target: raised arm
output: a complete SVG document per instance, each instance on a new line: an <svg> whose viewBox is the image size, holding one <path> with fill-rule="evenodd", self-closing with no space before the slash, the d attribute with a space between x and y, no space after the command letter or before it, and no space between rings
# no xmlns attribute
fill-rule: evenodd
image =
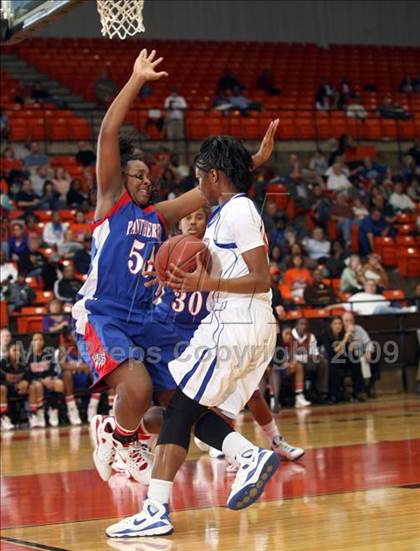
<svg viewBox="0 0 420 551"><path fill-rule="evenodd" d="M121 195L123 188L121 172L121 162L119 148L119 131L134 100L138 95L139 91L145 82L159 79L168 75L164 71L156 72L155 68L160 64L163 58L154 59L156 54L154 49L149 56L147 50L143 49L134 64L132 76L111 104L102 122L98 139L97 164L98 198L96 217L101 217L112 207Z"/></svg>

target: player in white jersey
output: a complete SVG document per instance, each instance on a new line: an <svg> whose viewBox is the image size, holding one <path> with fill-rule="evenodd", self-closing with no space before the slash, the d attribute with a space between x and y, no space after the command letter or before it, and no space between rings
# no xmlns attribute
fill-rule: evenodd
<svg viewBox="0 0 420 551"><path fill-rule="evenodd" d="M190 292L198 289L212 293L214 304L210 313L201 322L184 353L168 365L178 387L166 410L162 429L159 436L148 496L140 513L109 527L105 532L112 537L131 537L170 534L173 529L169 516L169 501L174 477L185 459L188 450L191 427L195 425L195 435L201 440L205 437L210 445L223 451L227 457L238 464L239 468L227 502L229 508L236 510L249 506L256 501L279 465L279 456L274 452L258 448L231 428L222 418L208 408L217 408L234 415L240 411L253 393L273 354L276 340L275 321L271 307L271 281L268 262L266 238L261 218L253 204L246 196L252 184L252 159L242 144L234 138L218 136L205 141L196 160L196 173L201 190L211 205L220 204L208 223L205 238L212 253L212 266L210 275L205 271L199 258L197 269L192 273L186 273L172 266L167 275L170 286L176 290Z"/></svg>

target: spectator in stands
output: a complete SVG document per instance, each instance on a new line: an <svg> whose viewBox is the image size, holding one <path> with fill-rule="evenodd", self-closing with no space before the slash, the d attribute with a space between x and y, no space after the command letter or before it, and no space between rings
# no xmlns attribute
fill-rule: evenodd
<svg viewBox="0 0 420 551"><path fill-rule="evenodd" d="M363 202L361 197L357 195L354 199L352 208L354 216L354 222L358 224L360 224L363 219L369 215L369 212L367 208Z"/></svg>
<svg viewBox="0 0 420 551"><path fill-rule="evenodd" d="M280 93L280 89L276 87L274 81L272 73L270 69L264 69L261 74L257 77L256 88L257 90L261 90L265 91L268 95L277 95Z"/></svg>
<svg viewBox="0 0 420 551"><path fill-rule="evenodd" d="M420 138L415 138L415 139L412 146L407 152L407 154L411 156L414 160L416 166L420 166Z"/></svg>
<svg viewBox="0 0 420 551"><path fill-rule="evenodd" d="M74 239L73 231L71 229L67 229L64 233L64 238L62 243L58 245L58 252L61 257L66 259L70 259L74 257L74 255L77 251L82 249L82 246L80 242Z"/></svg>
<svg viewBox="0 0 420 551"><path fill-rule="evenodd" d="M32 184L33 191L39 196L43 195L42 194L44 185L47 180L49 176L49 169L47 165L43 165L38 167L34 167L31 169L29 178Z"/></svg>
<svg viewBox="0 0 420 551"><path fill-rule="evenodd" d="M394 187L394 191L391 195L389 201L393 208L398 212L411 212L416 210L416 205L412 200L404 191L404 183L401 181L397 181Z"/></svg>
<svg viewBox="0 0 420 551"><path fill-rule="evenodd" d="M305 379L310 376L311 382L311 400L318 403L326 403L328 394L329 366L325 359L320 357L316 339L314 334L309 331L309 325L306 319L302 318L297 321L296 327L292 330L293 348L292 359L296 362L301 363L304 367Z"/></svg>
<svg viewBox="0 0 420 551"><path fill-rule="evenodd" d="M314 183L311 187L308 200L311 205L311 215L315 224L320 225L318 226L326 227L329 219L329 211L331 206L331 202L328 198L324 196L324 190L322 186L318 183Z"/></svg>
<svg viewBox="0 0 420 551"><path fill-rule="evenodd" d="M25 364L20 360L21 352L19 344L12 344L9 348L7 358L3 358L0 363L0 406L1 430L6 431L13 430L14 426L8 414L9 404L10 398L16 398L28 395L29 383L26 377L27 373Z"/></svg>
<svg viewBox="0 0 420 551"><path fill-rule="evenodd" d="M236 76L227 68L221 77L218 82L217 90L222 92L231 91L235 88L239 88L240 90L244 90L245 88L240 82Z"/></svg>
<svg viewBox="0 0 420 551"><path fill-rule="evenodd" d="M359 241L360 253L363 257L369 254L374 250L374 237L383 236L381 237L387 236L392 234L392 229L386 220L384 215L380 209L374 206L371 211L370 215L361 222L359 229Z"/></svg>
<svg viewBox="0 0 420 551"><path fill-rule="evenodd" d="M42 270L42 280L44 284L44 291L52 291L54 288L55 282L59 279L61 272L62 267L59 260L59 255L55 252L51 252L45 256L46 261Z"/></svg>
<svg viewBox="0 0 420 551"><path fill-rule="evenodd" d="M7 261L6 253L2 250L0 253L0 272L1 286L5 285L6 283L13 282L17 281L18 271L16 268L16 263Z"/></svg>
<svg viewBox="0 0 420 551"><path fill-rule="evenodd" d="M0 329L0 361L9 357L9 348L12 341L12 335L9 328L4 327Z"/></svg>
<svg viewBox="0 0 420 551"><path fill-rule="evenodd" d="M349 79L345 76L343 76L340 81L338 88L339 99L338 102L338 108L343 109L348 103L351 98L357 97L357 93L352 95L352 91Z"/></svg>
<svg viewBox="0 0 420 551"><path fill-rule="evenodd" d="M339 240L335 240L331 246L331 256L327 259L326 266L328 272L329 278L339 278L346 265L345 266L345 262L350 252L344 248L342 242Z"/></svg>
<svg viewBox="0 0 420 551"><path fill-rule="evenodd" d="M53 181L56 192L58 192L62 201L66 201L66 197L70 187L71 180L70 175L66 172L62 166L60 166L55 168L54 174Z"/></svg>
<svg viewBox="0 0 420 551"><path fill-rule="evenodd" d="M383 100L383 104L377 110L382 118L387 119L402 120L410 118L409 113L402 107L398 103L393 103L392 99L390 95L385 95Z"/></svg>
<svg viewBox="0 0 420 551"><path fill-rule="evenodd" d="M331 191L345 191L352 187L351 183L346 175L343 170L343 166L341 162L337 160L332 166L331 172L328 176L327 181L327 189Z"/></svg>
<svg viewBox="0 0 420 551"><path fill-rule="evenodd" d="M372 160L371 156L364 157L363 165L356 171L362 178L376 181L380 181L385 175L386 171L386 167Z"/></svg>
<svg viewBox="0 0 420 551"><path fill-rule="evenodd" d="M293 298L302 298L305 289L307 285L311 284L313 280L311 272L306 268L304 268L304 261L302 255L293 255L291 265L286 271L283 276L283 283L289 287Z"/></svg>
<svg viewBox="0 0 420 551"><path fill-rule="evenodd" d="M380 262L380 255L373 253L368 256L367 261L362 268L362 273L365 280L374 281L380 289L381 291L389 288L389 279L387 274Z"/></svg>
<svg viewBox="0 0 420 551"><path fill-rule="evenodd" d="M355 95L350 99L346 109L346 113L347 117L354 119L361 120L365 120L368 115L367 111L361 103L361 99L359 95Z"/></svg>
<svg viewBox="0 0 420 551"><path fill-rule="evenodd" d="M43 189L42 195L38 207L39 210L56 210L61 208L65 206L61 200L60 202L60 194L56 190L53 181L47 179L44 184Z"/></svg>
<svg viewBox="0 0 420 551"><path fill-rule="evenodd" d="M104 105L108 105L114 97L117 91L117 87L111 78L107 70L103 70L99 78L96 82L94 88L95 93L96 97L100 104Z"/></svg>
<svg viewBox="0 0 420 551"><path fill-rule="evenodd" d="M232 105L230 102L230 98L223 91L219 91L216 95L212 103L212 108L217 111L228 111L232 109Z"/></svg>
<svg viewBox="0 0 420 551"><path fill-rule="evenodd" d="M375 383L379 378L379 363L372 361L375 348L366 330L361 326L355 323L354 315L350 312L346 312L342 316L345 332L350 335L348 344L349 356L349 362L354 365L351 367L356 370L360 369L362 376L365 381L365 386L367 389L367 393L370 398L376 398Z"/></svg>
<svg viewBox="0 0 420 551"><path fill-rule="evenodd" d="M167 112L166 119L166 131L168 140L180 140L184 139L184 112L187 108L187 102L178 92L176 88L173 88L171 94L165 99L164 106Z"/></svg>
<svg viewBox="0 0 420 551"><path fill-rule="evenodd" d="M304 370L303 365L298 362L294 361L292 356L293 344L292 329L288 326L283 326L281 333L278 324L278 333L276 351L273 358L270 380L272 386L274 402L273 407L273 412L278 413L281 407L279 399L281 382L290 377L294 377L294 404L296 408L302 408L311 405L304 395Z"/></svg>
<svg viewBox="0 0 420 551"><path fill-rule="evenodd" d="M331 167L340 157L344 158L346 151L355 147L355 144L352 135L348 134L342 134L339 138L337 146L331 153L329 159L328 163ZM326 174L328 175L328 171Z"/></svg>
<svg viewBox="0 0 420 551"><path fill-rule="evenodd" d="M19 272L16 282L9 282L4 285L2 289L2 295L7 302L9 316L14 311L24 306L30 306L35 297L35 291L27 285L25 278L25 274Z"/></svg>
<svg viewBox="0 0 420 551"><path fill-rule="evenodd" d="M316 110L320 112L327 112L331 110L332 109L329 97L325 96L316 99L315 106Z"/></svg>
<svg viewBox="0 0 420 551"><path fill-rule="evenodd" d="M1 139L7 140L9 139L10 129L9 119L7 114L6 113L3 109L4 108L0 108L0 135Z"/></svg>
<svg viewBox="0 0 420 551"><path fill-rule="evenodd" d="M65 302L75 303L76 296L82 285L82 283L79 279L75 277L75 272L73 264L71 263L64 267L62 279L56 281L54 287L54 291L57 298Z"/></svg>
<svg viewBox="0 0 420 551"><path fill-rule="evenodd" d="M334 86L330 84L326 78L322 78L316 94L316 102L323 103L326 96L328 98L331 106L335 110L338 98L338 93Z"/></svg>
<svg viewBox="0 0 420 551"><path fill-rule="evenodd" d="M28 378L30 382L30 387L36 387L39 393L39 385L41 385L40 414L38 414L36 419L30 419L30 425L32 429L33 422L40 423L34 426L42 426L42 420L45 422L44 414L41 400L45 397L48 403L48 418L50 426L54 427L58 426L59 422L58 408L63 396L64 388L63 382L58 376L59 367L54 357L54 351L45 347L45 341L42 333L36 333L32 336L30 351L28 359Z"/></svg>
<svg viewBox="0 0 420 551"><path fill-rule="evenodd" d="M310 171L314 172L320 176L324 175L328 168L328 163L326 158L323 152L319 149L317 149L313 157L310 159L309 166Z"/></svg>
<svg viewBox="0 0 420 551"><path fill-rule="evenodd" d="M23 159L23 163L26 169L30 169L32 167L38 167L49 164L49 160L47 155L39 152L39 144L33 141L30 145L30 153Z"/></svg>
<svg viewBox="0 0 420 551"><path fill-rule="evenodd" d="M84 142L79 142L78 147L78 151L75 157L77 162L83 166L88 167L94 165L96 161L96 156L91 148L88 143Z"/></svg>
<svg viewBox="0 0 420 551"><path fill-rule="evenodd" d="M10 259L13 261L18 262L21 254L28 252L28 238L25 233L24 226L20 223L14 223L12 226L12 235L8 242Z"/></svg>
<svg viewBox="0 0 420 551"><path fill-rule="evenodd" d="M83 245L81 249L77 250L74 255L73 260L74 266L77 272L83 274L87 274L89 270L91 262L91 236L85 236L83 241Z"/></svg>
<svg viewBox="0 0 420 551"><path fill-rule="evenodd" d="M390 203L386 201L382 193L380 192L374 195L372 199L372 208L376 208L380 210L384 217L387 223L392 225L396 220L396 215L395 211L393 207Z"/></svg>
<svg viewBox="0 0 420 551"><path fill-rule="evenodd" d="M52 299L48 305L48 310L49 314L44 317L42 327L43 333L51 333L55 334L60 333L65 333L68 329L70 325L70 316L63 313L63 303L58 299Z"/></svg>
<svg viewBox="0 0 420 551"><path fill-rule="evenodd" d="M52 220L46 223L43 230L43 241L48 245L53 246L57 246L64 242L64 233L68 225L61 222L61 217L59 211L54 211L52 214Z"/></svg>
<svg viewBox="0 0 420 551"><path fill-rule="evenodd" d="M420 202L420 182L418 177L413 177L410 184L406 190L407 194L412 200L416 202Z"/></svg>
<svg viewBox="0 0 420 551"><path fill-rule="evenodd" d="M34 193L30 179L24 179L21 186L21 190L17 193L15 198L17 207L23 210L28 213L38 208L40 204L40 200L39 196Z"/></svg>
<svg viewBox="0 0 420 551"><path fill-rule="evenodd" d="M23 273L27 276L35 277L37 278L41 277L42 271L45 264L45 259L44 255L40 251L40 241L39 237L35 236L30 236L28 239L28 251L21 254L18 263L19 271Z"/></svg>
<svg viewBox="0 0 420 551"><path fill-rule="evenodd" d="M312 238L305 237L302 242L310 258L319 262L327 259L330 255L330 251L331 245L330 241L325 238L324 234L324 230L320 227L315 227L312 231Z"/></svg>
<svg viewBox="0 0 420 551"><path fill-rule="evenodd" d="M416 307L409 307L391 306L391 303L381 294L377 293L377 286L375 282L370 280L367 280L364 285L364 290L353 295L348 299L348 303L344 305L345 309L355 312L360 315L398 314L405 313L416 312Z"/></svg>
<svg viewBox="0 0 420 551"><path fill-rule="evenodd" d="M363 287L366 280L363 274L363 270L359 255L354 254L349 258L347 267L343 271L341 275L340 282L340 291L346 293L354 293L360 291Z"/></svg>
<svg viewBox="0 0 420 551"><path fill-rule="evenodd" d="M351 228L353 221L353 209L349 205L346 197L344 193L337 193L336 200L333 204L330 210L330 218L336 221L337 227L342 234L345 242L348 247L351 247Z"/></svg>
<svg viewBox="0 0 420 551"><path fill-rule="evenodd" d="M403 160L403 166L398 174L393 180L394 183L402 178L405 182L409 182L418 172L414 158L410 155L404 155Z"/></svg>
<svg viewBox="0 0 420 551"><path fill-rule="evenodd" d="M235 87L232 94L229 98L230 103L233 109L237 110L244 116L248 115L248 111L261 111L263 105L259 102L256 102L244 96L239 87Z"/></svg>
<svg viewBox="0 0 420 551"><path fill-rule="evenodd" d="M324 282L323 277L323 272L319 269L315 269L313 273L313 282L309 284L305 287L303 295L305 304L314 306L318 308L321 308L338 303L338 299L332 287Z"/></svg>
<svg viewBox="0 0 420 551"><path fill-rule="evenodd" d="M155 127L158 131L160 137L162 136L163 128L164 130L165 119L162 113L162 110L157 107L152 107L154 108L149 109L147 113L147 118L145 124L145 132L148 133L150 127Z"/></svg>
<svg viewBox="0 0 420 551"><path fill-rule="evenodd" d="M79 179L73 179L70 184L70 188L68 192L66 197L68 206L78 208L83 202L87 198L81 192L81 183Z"/></svg>
<svg viewBox="0 0 420 551"><path fill-rule="evenodd" d="M413 92L414 89L412 79L410 75L406 74L401 81L399 87L398 86L398 91L404 93L408 93Z"/></svg>

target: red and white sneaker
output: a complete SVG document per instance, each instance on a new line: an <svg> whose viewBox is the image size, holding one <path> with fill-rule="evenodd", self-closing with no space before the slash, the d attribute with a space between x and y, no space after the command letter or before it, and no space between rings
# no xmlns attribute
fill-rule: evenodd
<svg viewBox="0 0 420 551"><path fill-rule="evenodd" d="M95 415L90 422L90 429L91 435L94 445L93 460L99 475L104 481L108 481L112 473L112 466L115 458L116 452L115 442L113 438L113 434L115 427L115 421L113 417L109 416Z"/></svg>
<svg viewBox="0 0 420 551"><path fill-rule="evenodd" d="M153 463L153 456L149 449L138 441L125 446L118 441L114 440L114 445L119 457L125 465L125 470L133 479L142 484L148 485L150 481ZM121 462L117 465L121 468Z"/></svg>

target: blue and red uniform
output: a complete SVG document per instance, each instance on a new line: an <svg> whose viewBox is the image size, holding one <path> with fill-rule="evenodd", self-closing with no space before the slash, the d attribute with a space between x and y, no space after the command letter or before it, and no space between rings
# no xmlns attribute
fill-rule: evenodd
<svg viewBox="0 0 420 551"><path fill-rule="evenodd" d="M92 260L87 279L78 294L78 300L72 310L73 320L78 347L84 361L91 367L94 377L94 388L99 391L107 386L103 379L123 362L130 359L144 360L144 352L149 346L148 340L150 327L148 321L155 291L154 287L145 287L146 273L157 249L168 236L167 223L163 216L152 206L142 209L132 201L126 192L111 210L101 219L92 225Z"/></svg>

